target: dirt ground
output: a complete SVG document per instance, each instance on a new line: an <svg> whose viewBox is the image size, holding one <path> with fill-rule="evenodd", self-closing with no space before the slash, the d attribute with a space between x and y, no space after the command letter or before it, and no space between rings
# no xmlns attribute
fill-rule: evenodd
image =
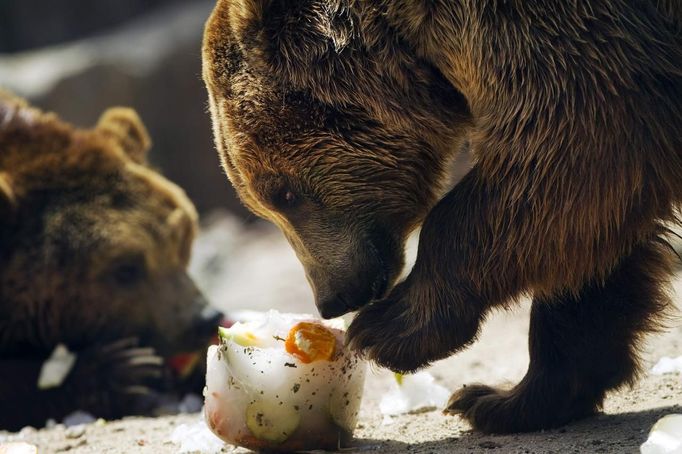
<svg viewBox="0 0 682 454"><path fill-rule="evenodd" d="M657 376L647 372L662 356L682 356L682 320L678 311L667 332L650 337L643 353L646 360L646 371L635 387L610 394L606 401L603 414L550 431L508 436L489 436L472 432L466 423L455 417L444 416L438 410L400 416L387 423L378 409L380 398L389 388L393 376L386 371L374 369L368 375L362 409L353 447L343 452L430 453L636 453L656 420L669 413L682 413L682 376L676 374ZM179 447L169 441L172 432L179 424L199 421L199 414L157 418L134 418L73 428L56 427L42 430L27 428L18 434L0 434L0 440L21 439L39 446L39 453L71 452L76 453L177 453ZM512 384L523 376L528 360L527 352L528 302L512 312L498 312L488 321L478 342L465 352L438 363L429 369L439 383L453 390L467 383ZM682 308L682 274L674 282L677 306ZM313 311L309 301L295 305L288 304L280 310ZM292 267L301 267L291 258ZM222 450L229 453L232 448L226 447ZM231 260L238 258L234 251ZM285 245L280 250L289 252Z"/></svg>

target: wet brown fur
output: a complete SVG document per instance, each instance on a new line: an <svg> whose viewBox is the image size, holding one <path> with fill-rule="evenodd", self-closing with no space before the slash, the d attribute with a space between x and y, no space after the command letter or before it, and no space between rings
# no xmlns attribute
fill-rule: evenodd
<svg viewBox="0 0 682 454"><path fill-rule="evenodd" d="M362 306L348 333L350 344L380 364L407 372L456 352L474 340L489 308L509 305L525 294L532 294L531 365L524 381L509 392L480 386L468 387L453 395L448 411L464 415L476 428L491 432L534 430L558 425L598 410L606 391L632 381L637 371L637 344L643 334L656 329L667 301L664 285L670 273L669 254L661 244L664 223L673 222L682 194L682 9L676 1L569 2L466 0L457 2L318 0L299 1L219 0L205 30L204 69L217 146L229 177L248 207L279 225L302 260L322 314L329 317ZM475 160L473 170L437 202L447 163L466 139ZM402 266L402 249L407 233L422 224L417 262L406 280L385 294L382 279L391 287Z"/></svg>
<svg viewBox="0 0 682 454"><path fill-rule="evenodd" d="M39 111L13 95L0 91L0 369L3 377L0 383L0 408L13 408L0 414L0 428L18 428L26 424L43 425L48 418L58 419L79 408L107 418L134 412L135 398L160 371L159 357L204 347L213 333L197 328L205 302L185 271L196 229L196 211L182 190L147 166L145 155L151 143L145 128L134 111L122 108L108 109L93 129L78 129L60 120L56 115ZM62 387L46 391L36 389L39 366L60 342L79 355L77 366ZM138 348L129 338L137 337L146 348Z"/></svg>

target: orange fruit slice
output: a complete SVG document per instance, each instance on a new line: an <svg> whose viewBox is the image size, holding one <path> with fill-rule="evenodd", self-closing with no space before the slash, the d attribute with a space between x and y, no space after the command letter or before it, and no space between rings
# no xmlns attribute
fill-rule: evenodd
<svg viewBox="0 0 682 454"><path fill-rule="evenodd" d="M320 360L331 360L334 355L336 346L336 336L329 329L318 323L306 322L298 322L289 332L285 344L286 351L294 356L304 363L309 363Z"/></svg>

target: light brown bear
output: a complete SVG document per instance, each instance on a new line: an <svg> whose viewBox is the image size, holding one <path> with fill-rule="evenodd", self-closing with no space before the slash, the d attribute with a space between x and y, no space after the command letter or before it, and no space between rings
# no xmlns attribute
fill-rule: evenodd
<svg viewBox="0 0 682 454"><path fill-rule="evenodd" d="M662 235L682 197L682 5L679 1L611 0L600 1L478 0L439 1L369 0L219 0L206 28L203 50L204 70L216 142L227 174L248 208L279 225L304 265L322 316L329 317L360 309L347 334L350 344L380 364L399 371L411 371L448 356L472 342L490 309L512 305L521 295L533 295L530 332L530 366L524 379L510 391L474 384L454 394L447 408L486 432L527 431L557 426L599 410L606 392L634 380L638 367L638 343L644 334L657 328L667 301L663 288L670 272L668 249ZM441 199L437 200L449 160L466 140L476 161L471 171ZM416 264L404 282L394 285L403 265L405 236L420 224L422 228Z"/></svg>
<svg viewBox="0 0 682 454"><path fill-rule="evenodd" d="M151 410L155 404L150 398L151 387L157 386L164 370L163 360L177 353L203 349L215 331L221 315L208 306L186 271L197 220L195 209L182 190L150 168L144 159L151 142L135 111L116 107L105 112L94 129L76 129L53 114L43 113L10 94L0 91L0 372L0 429L16 429L28 424L42 426L48 418L59 419L78 408L108 419ZM60 342L78 355L77 362L61 386L40 391L37 387L39 373L44 361Z"/></svg>

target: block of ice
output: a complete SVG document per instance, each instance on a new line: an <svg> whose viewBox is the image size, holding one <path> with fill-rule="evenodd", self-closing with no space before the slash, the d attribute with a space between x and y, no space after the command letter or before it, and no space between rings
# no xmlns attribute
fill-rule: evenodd
<svg viewBox="0 0 682 454"><path fill-rule="evenodd" d="M334 450L349 439L356 425L362 395L366 364L344 346L343 320L319 320L308 314L282 314L271 310L259 319L243 323L238 322L228 329L220 329L221 344L208 349L205 397L205 415L209 428L226 442L256 450L297 451L317 449Z"/></svg>

